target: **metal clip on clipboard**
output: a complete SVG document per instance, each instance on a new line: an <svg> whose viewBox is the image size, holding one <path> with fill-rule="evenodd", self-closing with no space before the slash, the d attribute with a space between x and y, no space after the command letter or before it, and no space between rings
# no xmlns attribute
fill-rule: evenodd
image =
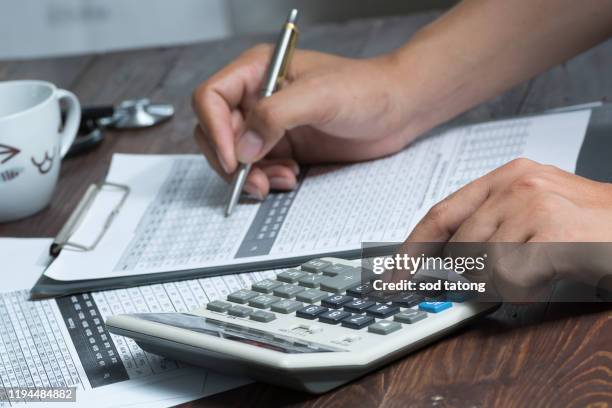
<svg viewBox="0 0 612 408"><path fill-rule="evenodd" d="M94 250L110 227L117 214L119 213L130 193L130 188L124 185L106 182L101 184L94 184L90 185L85 194L79 202L77 206L68 219L68 220L54 240L50 248L50 255L57 258L63 248L70 248L86 252ZM99 234L91 245L85 245L70 241L71 237L80 225L87 214L96 197L106 187L110 187L119 190L123 192L122 198L110 213L107 218Z"/></svg>

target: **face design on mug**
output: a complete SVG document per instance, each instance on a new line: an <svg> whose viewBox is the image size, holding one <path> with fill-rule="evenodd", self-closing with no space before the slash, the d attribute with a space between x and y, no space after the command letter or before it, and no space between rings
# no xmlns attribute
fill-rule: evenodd
<svg viewBox="0 0 612 408"><path fill-rule="evenodd" d="M21 153L21 150L17 148L8 145L0 144L0 164L4 164L10 161L10 160L14 158Z"/></svg>
<svg viewBox="0 0 612 408"><path fill-rule="evenodd" d="M50 155L48 151L45 151L42 159L38 160L34 157L31 157L31 161L33 165L37 168L39 173L44 175L48 173L53 168L54 160L57 155L57 152L52 152Z"/></svg>
<svg viewBox="0 0 612 408"><path fill-rule="evenodd" d="M12 146L0 144L0 166L5 167L13 163L8 163L20 154L21 150ZM0 183L6 183L11 181L15 179L24 171L24 167L12 167L5 170L4 169L0 170ZM1 166L7 163L9 164L6 166Z"/></svg>

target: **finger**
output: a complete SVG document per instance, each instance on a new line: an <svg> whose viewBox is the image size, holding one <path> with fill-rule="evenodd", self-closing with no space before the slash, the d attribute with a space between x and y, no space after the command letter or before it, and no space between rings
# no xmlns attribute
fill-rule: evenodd
<svg viewBox="0 0 612 408"><path fill-rule="evenodd" d="M487 198L497 191L501 191L514 179L537 165L533 162L526 160L516 160L474 181L435 205L419 223L408 237L408 242L444 242L451 238L461 225L480 208Z"/></svg>
<svg viewBox="0 0 612 408"><path fill-rule="evenodd" d="M522 216L516 216L502 222L497 230L489 237L488 241L494 243L524 243L530 240L534 235L536 233L535 228L530 222L530 220Z"/></svg>
<svg viewBox="0 0 612 408"><path fill-rule="evenodd" d="M208 132L220 162L229 174L234 172L238 165L235 153L235 137L232 114L237 111L242 100L246 99L248 95L256 95L263 79L267 63L267 51L261 47L254 51L248 51L217 73L195 90L193 97L193 108L201 124Z"/></svg>
<svg viewBox="0 0 612 408"><path fill-rule="evenodd" d="M274 190L289 191L293 190L297 185L297 178L294 172L290 167L283 165L267 165L261 168L264 173L265 173L268 178L270 186L270 189Z"/></svg>
<svg viewBox="0 0 612 408"><path fill-rule="evenodd" d="M492 272L491 281L494 290L506 301L516 303L531 302L541 298L552 290L552 283L556 278L557 272L544 244L531 242L517 244L505 249L501 255L496 257Z"/></svg>
<svg viewBox="0 0 612 408"><path fill-rule="evenodd" d="M262 169L257 166L253 166L248 176L244 187L244 191L251 196L261 201L265 199L270 191L270 186L268 177Z"/></svg>
<svg viewBox="0 0 612 408"><path fill-rule="evenodd" d="M313 126L321 125L331 120L336 113L339 105L334 102L335 97L328 86L314 80L293 83L270 97L259 101L249 113L246 126L248 130L242 135L237 144L236 154L239 161L245 163L253 163L263 158L272 150L288 131L300 126L308 125Z"/></svg>
<svg viewBox="0 0 612 408"><path fill-rule="evenodd" d="M230 182L232 177L231 175L225 172L220 163L217 155L210 143L209 140L200 126L196 126L194 132L194 137L198 146L204 155L210 165L216 173L223 178L226 182Z"/></svg>

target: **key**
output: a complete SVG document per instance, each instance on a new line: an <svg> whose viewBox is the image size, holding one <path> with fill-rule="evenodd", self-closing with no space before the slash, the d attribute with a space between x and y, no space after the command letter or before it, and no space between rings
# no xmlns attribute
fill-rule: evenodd
<svg viewBox="0 0 612 408"><path fill-rule="evenodd" d="M368 331L377 334L386 335L401 329L401 323L384 320L381 320L373 324L368 327Z"/></svg>
<svg viewBox="0 0 612 408"><path fill-rule="evenodd" d="M348 296L340 295L331 295L321 301L321 305L327 307L337 309L341 307L345 304L353 300L353 298Z"/></svg>
<svg viewBox="0 0 612 408"><path fill-rule="evenodd" d="M363 298L374 290L371 283L367 283L358 286L354 288L349 289L346 291L347 295L359 298Z"/></svg>
<svg viewBox="0 0 612 408"><path fill-rule="evenodd" d="M302 265L301 268L302 271L313 273L317 273L321 272L321 270L330 265L331 265L331 262L326 261L318 259L314 259L314 260L309 261Z"/></svg>
<svg viewBox="0 0 612 408"><path fill-rule="evenodd" d="M420 295L415 293L403 293L391 299L393 305L405 308L410 308L415 306L419 304L424 298Z"/></svg>
<svg viewBox="0 0 612 408"><path fill-rule="evenodd" d="M218 301L214 301L207 304L206 308L209 310L217 312L225 313L228 309L232 307L232 304L227 302L216 300Z"/></svg>
<svg viewBox="0 0 612 408"><path fill-rule="evenodd" d="M232 293L227 296L227 300L231 302L242 304L246 304L249 300L257 296L259 296L259 293L258 293L244 289L240 290Z"/></svg>
<svg viewBox="0 0 612 408"><path fill-rule="evenodd" d="M254 283L252 286L252 290L261 293L268 294L272 293L273 289L281 285L281 283L277 281L271 279L267 279L262 281Z"/></svg>
<svg viewBox="0 0 612 408"><path fill-rule="evenodd" d="M320 283L320 288L322 290L334 293L338 293L343 292L348 289L359 285L360 281L359 277L350 275L338 275L335 277L327 278Z"/></svg>
<svg viewBox="0 0 612 408"><path fill-rule="evenodd" d="M343 319L350 316L350 313L344 311L338 310L332 310L323 313L319 315L319 319L322 323L333 324L337 324Z"/></svg>
<svg viewBox="0 0 612 408"><path fill-rule="evenodd" d="M382 318L380 319L386 318L400 312L400 308L398 306L383 304L378 304L371 307L366 310L367 314L377 318Z"/></svg>
<svg viewBox="0 0 612 408"><path fill-rule="evenodd" d="M296 295L296 300L303 302L310 303L315 303L328 296L328 293L315 289L308 289L302 292L301 292ZM318 276L317 274L312 276Z"/></svg>
<svg viewBox="0 0 612 408"><path fill-rule="evenodd" d="M410 309L399 313L394 316L394 320L401 323L412 324L424 319L427 317L427 313L417 310Z"/></svg>
<svg viewBox="0 0 612 408"><path fill-rule="evenodd" d="M313 320L317 318L321 314L328 311L329 309L321 306L315 305L310 305L296 311L296 316L302 318Z"/></svg>
<svg viewBox="0 0 612 408"><path fill-rule="evenodd" d="M252 308L235 305L228 309L228 314L233 316L240 317L247 317L251 314L252 310Z"/></svg>
<svg viewBox="0 0 612 408"><path fill-rule="evenodd" d="M452 307L452 303L450 302L423 302L419 304L419 309L426 312L433 313L438 313L444 310L448 309Z"/></svg>
<svg viewBox="0 0 612 408"><path fill-rule="evenodd" d="M249 306L255 307L261 309L266 309L270 308L271 305L281 300L280 298L275 296L269 295L260 295L251 299L249 302Z"/></svg>
<svg viewBox="0 0 612 408"><path fill-rule="evenodd" d="M397 296L397 294L395 293L387 293L379 291L375 291L368 294L368 298L378 303L387 303Z"/></svg>
<svg viewBox="0 0 612 408"><path fill-rule="evenodd" d="M276 319L276 315L273 313L268 312L261 310L256 310L251 313L250 318L252 320L265 323L272 321Z"/></svg>
<svg viewBox="0 0 612 408"><path fill-rule="evenodd" d="M375 319L373 317L366 315L352 315L342 320L342 326L353 329L360 329L374 323Z"/></svg>
<svg viewBox="0 0 612 408"><path fill-rule="evenodd" d="M277 275L277 280L283 282L293 284L297 282L299 278L303 277L307 273L294 269L289 269L289 270L282 272Z"/></svg>
<svg viewBox="0 0 612 408"><path fill-rule="evenodd" d="M339 274L346 273L350 274L350 272L356 268L352 268L354 267L343 265L338 264L334 264L326 267L321 270L321 271L323 275L333 277Z"/></svg>
<svg viewBox="0 0 612 408"><path fill-rule="evenodd" d="M363 299L354 299L354 300L344 305L344 309L347 311L355 313L361 313L367 309L375 305L375 302L369 300Z"/></svg>
<svg viewBox="0 0 612 408"><path fill-rule="evenodd" d="M271 311L287 314L291 313L303 307L303 303L292 300L286 299L273 304L271 307Z"/></svg>
<svg viewBox="0 0 612 408"><path fill-rule="evenodd" d="M282 284L282 285L274 289L273 291L273 295L285 298L292 298L297 294L305 290L303 287L289 284Z"/></svg>
<svg viewBox="0 0 612 408"><path fill-rule="evenodd" d="M313 274L307 274L307 275L300 278L298 282L300 286L302 286L312 288L318 288L320 285L321 281L325 280L326 278L325 276Z"/></svg>

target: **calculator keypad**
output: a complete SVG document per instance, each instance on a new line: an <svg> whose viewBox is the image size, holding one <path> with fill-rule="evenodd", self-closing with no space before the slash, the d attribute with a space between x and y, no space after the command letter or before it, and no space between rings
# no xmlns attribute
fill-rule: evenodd
<svg viewBox="0 0 612 408"><path fill-rule="evenodd" d="M277 319L276 313L287 315L295 313L296 318L310 320L332 325L340 325L345 328L356 330L366 329L369 333L387 335L402 329L403 324L414 324L428 317L428 313L439 313L451 307L453 302L424 297L417 293L386 294L375 292L370 283L361 283L360 269L353 267L320 260L311 260L297 269L289 269L278 274L275 279L267 279L254 283L250 290L243 289L229 294L226 301L218 300L209 303L206 308L211 311L248 319L261 323L267 323Z"/></svg>

